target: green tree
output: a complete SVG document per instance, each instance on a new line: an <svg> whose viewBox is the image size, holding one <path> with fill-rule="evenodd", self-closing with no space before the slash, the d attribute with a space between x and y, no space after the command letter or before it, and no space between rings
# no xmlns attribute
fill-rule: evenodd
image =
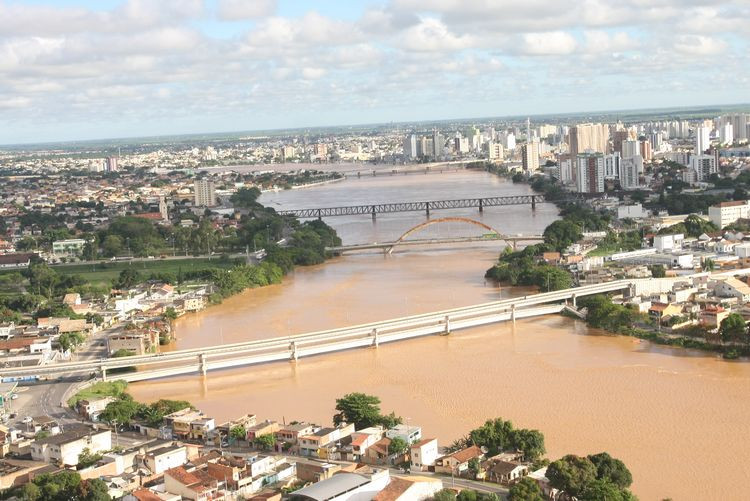
<svg viewBox="0 0 750 501"><path fill-rule="evenodd" d="M134 269L129 267L121 271L115 283L115 287L119 289L129 289L140 283L142 279L138 271Z"/></svg>
<svg viewBox="0 0 750 501"><path fill-rule="evenodd" d="M385 421L388 424L397 424L401 422L401 419L392 414L388 416L383 416L380 411L380 399L375 396L355 392L346 395L336 400L336 405L335 409L338 411L333 417L333 421L336 426L344 422L354 424L356 429L360 429L383 424Z"/></svg>
<svg viewBox="0 0 750 501"><path fill-rule="evenodd" d="M544 501L544 497L541 489L536 481L528 477L524 477L510 488L508 500L511 501Z"/></svg>
<svg viewBox="0 0 750 501"><path fill-rule="evenodd" d="M455 493L451 490L447 489L443 489L437 492L436 492L432 499L435 501L456 501L457 498Z"/></svg>
<svg viewBox="0 0 750 501"><path fill-rule="evenodd" d="M580 501L638 501L627 489L621 489L616 485L606 480L596 479L585 486L583 490L577 497Z"/></svg>
<svg viewBox="0 0 750 501"><path fill-rule="evenodd" d="M406 453L408 449L408 445L406 441L399 437L394 437L391 442L388 446L388 450L389 454L398 456Z"/></svg>
<svg viewBox="0 0 750 501"><path fill-rule="evenodd" d="M272 450L276 442L274 434L266 434L258 436L253 440L253 444L256 448L267 451Z"/></svg>
<svg viewBox="0 0 750 501"><path fill-rule="evenodd" d="M666 272L664 266L662 265L652 265L650 268L651 273L653 278L663 278L666 276Z"/></svg>
<svg viewBox="0 0 750 501"><path fill-rule="evenodd" d="M109 257L114 257L120 255L123 251L124 245L123 240L120 236L116 235L107 235L104 240L102 244L102 252L104 256Z"/></svg>
<svg viewBox="0 0 750 501"><path fill-rule="evenodd" d="M178 316L177 312L174 307L168 307L165 311L163 315L164 318L170 322L172 322L178 318Z"/></svg>
<svg viewBox="0 0 750 501"><path fill-rule="evenodd" d="M743 317L736 313L730 313L727 317L722 320L719 329L722 341L727 342L747 341L747 326Z"/></svg>
<svg viewBox="0 0 750 501"><path fill-rule="evenodd" d="M573 455L567 455L562 458L551 463L548 467L546 476L549 480L552 487L562 490L570 496L577 496L582 493L587 486L596 480L597 472L596 466L587 458Z"/></svg>
<svg viewBox="0 0 750 501"><path fill-rule="evenodd" d="M73 332L71 333L65 333L61 334L58 338L58 342L63 351L68 351L73 352L76 348L82 344L85 339L85 336L79 332Z"/></svg>
<svg viewBox="0 0 750 501"><path fill-rule="evenodd" d="M130 424L135 418L138 413L142 411L142 405L133 400L131 396L127 394L122 394L119 399L109 403L104 410L99 416L99 419L110 424Z"/></svg>
<svg viewBox="0 0 750 501"><path fill-rule="evenodd" d="M102 458L102 454L96 454L91 452L89 448L84 448L81 452L78 457L78 469L84 469L95 464Z"/></svg>
<svg viewBox="0 0 750 501"><path fill-rule="evenodd" d="M713 259L709 258L705 258L703 261L702 266L702 270L710 272L714 270L715 268L715 262Z"/></svg>
<svg viewBox="0 0 750 501"><path fill-rule="evenodd" d="M230 197L230 201L234 207L247 208L249 209L262 207L257 201L257 200L261 193L257 187L252 187L248 188L241 188L234 194Z"/></svg>
<svg viewBox="0 0 750 501"><path fill-rule="evenodd" d="M546 227L543 234L545 243L559 251L563 250L573 243L581 239L583 236L579 225L569 220L563 219L554 222Z"/></svg>
<svg viewBox="0 0 750 501"><path fill-rule="evenodd" d="M477 492L473 490L469 489L462 489L456 497L456 501L477 501Z"/></svg>
<svg viewBox="0 0 750 501"><path fill-rule="evenodd" d="M545 454L546 450L544 436L539 430L519 429L513 432L511 436L511 441L514 448L523 452L525 461L535 461Z"/></svg>
<svg viewBox="0 0 750 501"><path fill-rule="evenodd" d="M246 440L247 436L247 432L245 427L240 425L241 426L235 426L231 428L229 432L229 436L235 440Z"/></svg>
<svg viewBox="0 0 750 501"><path fill-rule="evenodd" d="M604 452L597 454L588 456L588 459L597 467L597 478L603 480L610 482L620 488L628 488L632 483L632 474L622 461L609 455L608 453Z"/></svg>

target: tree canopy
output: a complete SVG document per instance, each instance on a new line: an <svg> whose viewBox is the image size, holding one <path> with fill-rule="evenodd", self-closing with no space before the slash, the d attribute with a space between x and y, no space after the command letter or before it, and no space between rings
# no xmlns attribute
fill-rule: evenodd
<svg viewBox="0 0 750 501"><path fill-rule="evenodd" d="M378 397L356 392L345 395L336 400L336 410L338 411L333 417L333 423L337 426L344 422L354 424L356 429L360 429L379 425L389 428L401 423L402 419L393 413L386 415L381 414L380 407L380 400Z"/></svg>
<svg viewBox="0 0 750 501"><path fill-rule="evenodd" d="M528 477L524 477L516 483L510 488L508 500L511 501L544 501L544 497L540 487L536 481Z"/></svg>

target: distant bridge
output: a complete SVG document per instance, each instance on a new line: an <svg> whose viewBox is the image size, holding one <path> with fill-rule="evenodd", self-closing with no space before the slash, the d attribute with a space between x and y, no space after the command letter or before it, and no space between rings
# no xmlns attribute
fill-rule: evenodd
<svg viewBox="0 0 750 501"><path fill-rule="evenodd" d="M316 218L357 215L371 215L373 219L379 214L405 212L423 212L429 216L431 211L442 209L477 208L481 213L485 207L519 205L531 205L532 210L536 209L536 204L546 202L543 195L530 194L500 197L492 197L426 201L385 203L348 206L298 209L279 211L280 215L289 215L301 218Z"/></svg>

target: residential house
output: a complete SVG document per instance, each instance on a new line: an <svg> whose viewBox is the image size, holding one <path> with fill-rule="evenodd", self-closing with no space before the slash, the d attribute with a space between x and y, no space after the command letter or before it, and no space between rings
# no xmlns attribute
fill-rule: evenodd
<svg viewBox="0 0 750 501"><path fill-rule="evenodd" d="M194 501L226 500L224 492L219 490L218 485L218 481L202 470L197 470L189 472L182 466L179 466L165 471L164 476L165 490L170 493L182 496L182 498Z"/></svg>
<svg viewBox="0 0 750 501"><path fill-rule="evenodd" d="M204 417L203 413L197 410L188 407L186 408L172 413L164 417L164 423L172 429L172 435L178 439L186 439L190 437L191 431L190 422L201 419Z"/></svg>
<svg viewBox="0 0 750 501"><path fill-rule="evenodd" d="M436 493L443 488L442 481L437 478L411 476L409 477L392 477L388 485L373 498L373 501L420 501L432 499Z"/></svg>
<svg viewBox="0 0 750 501"><path fill-rule="evenodd" d="M107 405L115 400L115 398L110 396L105 397L84 399L79 401L76 406L78 413L85 419L92 421L98 421L98 417L105 409Z"/></svg>
<svg viewBox="0 0 750 501"><path fill-rule="evenodd" d="M213 418L205 417L201 417L190 421L190 439L198 441L205 442L211 435L212 430L215 428L215 421Z"/></svg>
<svg viewBox="0 0 750 501"><path fill-rule="evenodd" d="M305 482L318 482L330 478L342 469L341 464L332 463L323 461L300 459L296 459L296 475L299 480Z"/></svg>
<svg viewBox="0 0 750 501"><path fill-rule="evenodd" d="M479 446L471 446L469 447L441 457L436 460L435 465L435 472L440 473L459 475L467 470L469 466L469 462L473 459L480 460L485 456Z"/></svg>
<svg viewBox="0 0 750 501"><path fill-rule="evenodd" d="M361 459L363 463L370 464L388 464L390 456L389 447L391 443L391 439L384 437L383 438L374 443L366 449L364 454Z"/></svg>
<svg viewBox="0 0 750 501"><path fill-rule="evenodd" d="M339 440L352 434L355 431L354 424L344 424L334 428L324 428L319 430L312 434L299 437L299 451L302 456L315 456L323 458L327 458L327 452L325 449L330 445L334 445Z"/></svg>
<svg viewBox="0 0 750 501"><path fill-rule="evenodd" d="M174 494L166 492L161 492L148 488L139 488L122 497L122 501L181 501L182 497L178 494Z"/></svg>
<svg viewBox="0 0 750 501"><path fill-rule="evenodd" d="M717 305L708 305L699 313L699 321L704 326L711 329L718 328L723 320L731 313L722 307Z"/></svg>
<svg viewBox="0 0 750 501"><path fill-rule="evenodd" d="M715 290L715 294L720 297L733 297L737 298L739 302L744 303L750 301L750 286L736 278L732 277L727 278L716 281Z"/></svg>
<svg viewBox="0 0 750 501"><path fill-rule="evenodd" d="M413 426L406 424L399 424L386 431L386 437L391 438L389 439L399 438L403 440L408 444L413 443L421 439L422 435L421 427L417 426Z"/></svg>
<svg viewBox="0 0 750 501"><path fill-rule="evenodd" d="M437 439L431 438L418 441L412 444L409 449L410 453L411 466L412 470L421 471L428 471L430 467L434 467L436 461L439 456Z"/></svg>
<svg viewBox="0 0 750 501"><path fill-rule="evenodd" d="M270 434L274 434L281 428L280 424L276 421L269 420L265 420L255 425L245 429L247 432L247 440L252 441L261 436Z"/></svg>
<svg viewBox="0 0 750 501"><path fill-rule="evenodd" d="M292 424L285 425L275 433L277 451L294 449L298 444L300 437L313 434L321 429L320 427L314 424L303 422L296 422Z"/></svg>
<svg viewBox="0 0 750 501"><path fill-rule="evenodd" d="M506 485L514 483L524 476L528 475L528 466L517 462L498 460L494 460L484 466L485 474L485 479L489 481Z"/></svg>
<svg viewBox="0 0 750 501"><path fill-rule="evenodd" d="M172 468L184 465L187 461L187 449L185 446L176 444L163 447L150 451L145 455L144 462L152 474L161 474Z"/></svg>
<svg viewBox="0 0 750 501"><path fill-rule="evenodd" d="M64 432L34 441L31 446L31 454L33 460L72 466L77 465L79 456L84 449L88 449L92 454L112 449L111 429L98 430L85 426L68 426Z"/></svg>

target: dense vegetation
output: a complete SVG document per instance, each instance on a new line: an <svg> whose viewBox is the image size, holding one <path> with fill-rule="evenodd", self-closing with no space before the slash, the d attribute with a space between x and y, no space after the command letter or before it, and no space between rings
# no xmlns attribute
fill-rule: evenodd
<svg viewBox="0 0 750 501"><path fill-rule="evenodd" d="M585 457L568 455L548 465L547 474L551 486L564 491L570 496L574 496L583 501L631 501L637 499L627 488L632 484L632 475L622 461L612 457L607 452Z"/></svg>
<svg viewBox="0 0 750 501"><path fill-rule="evenodd" d="M497 264L486 271L484 277L513 285L534 285L545 291L550 291L568 288L572 285L571 275L566 271L556 266L540 262L537 257L549 247L545 244L529 246L520 251L512 252L508 246L499 259Z"/></svg>
<svg viewBox="0 0 750 501"><path fill-rule="evenodd" d="M469 432L467 436L455 441L448 449L454 451L473 445L487 448L487 456L494 456L501 452L518 450L523 452L525 461L535 461L541 458L546 451L543 434L537 430L525 429L515 429L511 421L506 421L500 418L488 420L481 426Z"/></svg>
<svg viewBox="0 0 750 501"><path fill-rule="evenodd" d="M24 501L111 501L105 482L99 479L82 480L78 473L66 469L53 474L43 474L36 477L30 482L14 489L9 489L2 494L3 499L14 497Z"/></svg>

